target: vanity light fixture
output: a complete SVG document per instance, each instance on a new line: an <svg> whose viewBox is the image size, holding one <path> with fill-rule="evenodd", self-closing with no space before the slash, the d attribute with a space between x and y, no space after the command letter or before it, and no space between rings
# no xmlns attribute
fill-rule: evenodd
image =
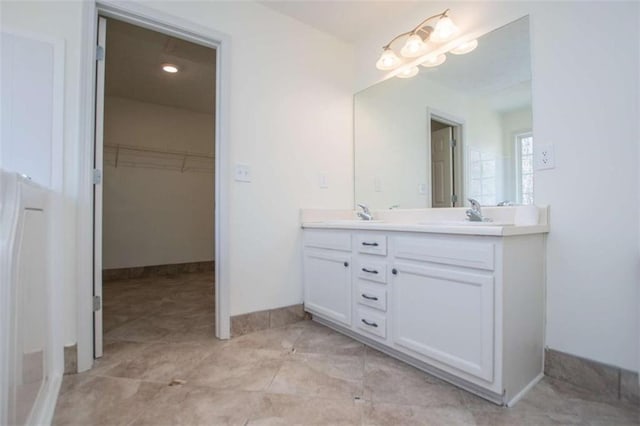
<svg viewBox="0 0 640 426"><path fill-rule="evenodd" d="M167 72L168 73L176 73L180 70L179 69L176 65L172 64L163 64L162 67L163 71Z"/></svg>
<svg viewBox="0 0 640 426"><path fill-rule="evenodd" d="M416 66L411 66L413 67L407 67L401 70L397 75L397 77L402 78L410 78L418 74L419 70Z"/></svg>
<svg viewBox="0 0 640 426"><path fill-rule="evenodd" d="M449 8L443 12L429 17L411 30L398 35L383 47L383 51L376 64L377 69L388 71L399 69L404 63L412 61L403 61L403 58L417 58L428 55L429 51L436 50L430 45L444 43L452 39L460 31L448 15ZM426 67L432 67L440 65L446 61L446 55L443 53L425 58L423 62L415 62L399 71L396 76L400 78L409 78L415 76L418 72L418 68L414 65L418 63ZM456 54L468 53L477 47L477 40L462 42L449 52ZM400 57L392 50L391 45L398 40L406 38L400 52ZM426 25L431 21L437 19L435 25Z"/></svg>
<svg viewBox="0 0 640 426"><path fill-rule="evenodd" d="M464 42L460 44L454 48L450 50L450 53L457 54L455 55L460 55L468 53L474 50L478 45L478 41L474 39L470 41Z"/></svg>
<svg viewBox="0 0 640 426"><path fill-rule="evenodd" d="M424 67L435 67L440 65L444 63L445 62L447 58L445 54L435 55L430 56L423 62L420 64Z"/></svg>

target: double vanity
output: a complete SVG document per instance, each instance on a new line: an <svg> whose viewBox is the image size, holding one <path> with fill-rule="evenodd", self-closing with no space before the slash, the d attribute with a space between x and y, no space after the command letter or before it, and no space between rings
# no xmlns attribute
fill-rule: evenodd
<svg viewBox="0 0 640 426"><path fill-rule="evenodd" d="M545 235L548 231L548 209L530 206L484 209L493 222L466 222L463 208L374 211L374 220L359 220L352 211L326 210L302 210L301 215L303 234L304 282L304 307L315 320L401 360L501 405L512 405L543 376Z"/></svg>

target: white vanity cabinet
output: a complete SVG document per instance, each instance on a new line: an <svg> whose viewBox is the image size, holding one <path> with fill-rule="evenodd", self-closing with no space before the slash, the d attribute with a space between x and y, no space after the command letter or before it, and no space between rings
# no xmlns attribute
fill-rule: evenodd
<svg viewBox="0 0 640 426"><path fill-rule="evenodd" d="M305 309L314 315L314 319L402 360L500 404L512 404L542 377L543 366L544 284L544 236L541 232L525 235L503 236L460 235L418 232L318 229L304 229L304 263Z"/></svg>
<svg viewBox="0 0 640 426"><path fill-rule="evenodd" d="M351 272L352 268L351 261L351 238L349 234L343 232L321 231L320 233L310 232L306 234L304 255L304 278L305 286L304 297L307 308L317 314L347 326L351 325Z"/></svg>

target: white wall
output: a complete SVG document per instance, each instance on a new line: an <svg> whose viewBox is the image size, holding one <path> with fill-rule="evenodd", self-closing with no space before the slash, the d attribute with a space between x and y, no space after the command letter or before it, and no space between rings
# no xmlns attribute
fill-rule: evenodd
<svg viewBox="0 0 640 426"><path fill-rule="evenodd" d="M230 190L231 205L230 209L231 315L300 303L302 299L302 276L299 207L343 207L352 205L352 82L351 75L352 51L350 47L327 35L255 3L243 2L144 2L147 6L229 34L232 38L231 91L231 126L230 130L232 163L241 162L251 165L252 184L232 182ZM326 170L329 181L329 189L318 189L318 174Z"/></svg>
<svg viewBox="0 0 640 426"><path fill-rule="evenodd" d="M537 144L550 143L555 147L556 169L536 172L536 203L551 205L551 231L548 237L547 276L547 345L554 349L633 370L638 370L638 286L640 282L638 238L639 227L638 188L638 125L639 25L639 4L632 2L454 2L429 3L411 14L393 21L356 45L358 88L365 88L383 77L373 66L381 45L394 35L415 25L418 17L431 15L451 6L451 16L464 31L480 34L496 28L527 14L531 15L534 132ZM584 42L585 27L593 30L588 42ZM595 61L593 53L605 59Z"/></svg>
<svg viewBox="0 0 640 426"><path fill-rule="evenodd" d="M76 340L76 282L75 245L76 199L79 168L78 164L79 140L79 103L80 89L79 85L80 63L81 25L82 4L78 2L47 2L1 1L0 6L0 25L3 30L23 32L50 37L55 40L61 40L65 43L64 86L63 141L64 154L63 163L56 166L63 166L63 183L58 206L60 212L55 220L65 238L60 239L59 246L61 285L65 295L62 310L65 314L63 335L65 345L73 344Z"/></svg>
<svg viewBox="0 0 640 426"><path fill-rule="evenodd" d="M252 2L146 2L142 5L227 34L231 37L230 135L231 161L251 164L253 183L237 183L230 179L230 245L231 315L300 303L302 299L299 207L342 208L353 205L352 158L352 76L353 52L350 46L299 22ZM80 145L92 142L79 139L80 52L83 7L81 2L10 2L2 1L2 25L59 37L66 41L65 110L65 190L68 197L65 214L59 223L67 238L63 242L66 288L66 344L74 343L76 338L76 287L87 283L77 283L75 275L75 224L77 201ZM327 172L329 189L319 189L318 176L319 171Z"/></svg>
<svg viewBox="0 0 640 426"><path fill-rule="evenodd" d="M151 161L160 164L171 163L163 158L151 159L147 156L124 150L119 153L120 165L116 169L113 152L106 153L103 184L103 269L183 263L214 260L214 179L213 170L209 173L151 168L122 167L123 161L138 162L143 166ZM106 97L105 122L104 144L121 144L168 150L178 150L211 154L214 146L213 115L115 97Z"/></svg>

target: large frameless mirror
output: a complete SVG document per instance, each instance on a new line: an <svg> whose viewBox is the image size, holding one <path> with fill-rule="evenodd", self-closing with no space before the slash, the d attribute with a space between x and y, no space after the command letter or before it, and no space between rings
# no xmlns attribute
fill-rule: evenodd
<svg viewBox="0 0 640 426"><path fill-rule="evenodd" d="M449 54L445 63L428 69L422 66L419 74L409 79L391 78L357 93L354 100L355 201L377 209L400 208L456 207L467 205L467 198L474 198L484 205L533 203L533 148L529 30L529 18L524 17L478 38L478 47L473 52L460 56Z"/></svg>

